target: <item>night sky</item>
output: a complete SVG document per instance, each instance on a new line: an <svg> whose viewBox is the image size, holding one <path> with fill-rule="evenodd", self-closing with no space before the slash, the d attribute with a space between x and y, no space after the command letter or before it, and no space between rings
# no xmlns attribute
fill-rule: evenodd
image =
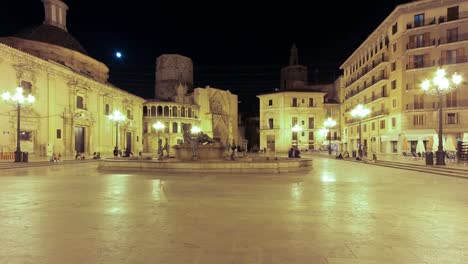
<svg viewBox="0 0 468 264"><path fill-rule="evenodd" d="M399 4L411 2L407 0L363 1L280 1L276 3L272 1L215 1L145 1L65 0L69 7L67 27L70 33L78 39L91 56L108 65L110 69L110 82L122 88L145 98L152 98L154 94L154 74L156 57L164 53L176 53L193 58L195 86L205 87L206 85L227 90L239 95L239 110L246 113L258 110L257 94L270 92L279 87L280 68L288 64L291 45L294 41L298 47L300 63L309 66L310 83L324 83L333 81L339 74L338 67L391 12ZM0 36L11 35L23 28L43 23L43 6L40 0L3 1L0 10ZM114 56L117 50L123 53L123 60L117 60Z"/></svg>

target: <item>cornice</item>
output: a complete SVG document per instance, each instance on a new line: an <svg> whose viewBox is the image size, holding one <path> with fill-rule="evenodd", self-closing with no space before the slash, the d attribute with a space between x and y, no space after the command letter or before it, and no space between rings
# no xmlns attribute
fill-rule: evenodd
<svg viewBox="0 0 468 264"><path fill-rule="evenodd" d="M35 73L42 72L63 77L63 78L72 80L72 84L74 83L83 86L91 87L92 90L98 92L115 95L116 93L123 98L128 98L129 96L134 100L143 104L146 100L140 97L108 84L102 83L77 73L66 67L59 64L38 58L32 55L16 49L4 44L0 43L0 63L5 61L6 59L14 62L14 67L20 65Z"/></svg>

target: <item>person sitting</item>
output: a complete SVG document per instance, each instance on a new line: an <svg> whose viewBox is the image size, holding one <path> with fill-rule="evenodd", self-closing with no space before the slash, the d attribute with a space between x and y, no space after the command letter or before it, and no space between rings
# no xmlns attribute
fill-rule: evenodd
<svg viewBox="0 0 468 264"><path fill-rule="evenodd" d="M116 148L118 147L115 147L113 153L114 157L117 157L119 153L118 149Z"/></svg>
<svg viewBox="0 0 468 264"><path fill-rule="evenodd" d="M129 148L126 148L125 153L125 157L129 157L134 155L133 154Z"/></svg>
<svg viewBox="0 0 468 264"><path fill-rule="evenodd" d="M345 151L343 157L344 158L346 159L349 158L349 152L347 151Z"/></svg>
<svg viewBox="0 0 468 264"><path fill-rule="evenodd" d="M288 152L288 158L294 158L294 151L292 147Z"/></svg>
<svg viewBox="0 0 468 264"><path fill-rule="evenodd" d="M100 152L94 152L93 155L93 159L100 159Z"/></svg>
<svg viewBox="0 0 468 264"><path fill-rule="evenodd" d="M57 157L57 162L62 162L61 158L61 154L59 153Z"/></svg>
<svg viewBox="0 0 468 264"><path fill-rule="evenodd" d="M300 150L299 149L295 149L294 154L294 158L301 158L300 154Z"/></svg>
<svg viewBox="0 0 468 264"><path fill-rule="evenodd" d="M341 152L336 155L336 159L343 159L343 156Z"/></svg>

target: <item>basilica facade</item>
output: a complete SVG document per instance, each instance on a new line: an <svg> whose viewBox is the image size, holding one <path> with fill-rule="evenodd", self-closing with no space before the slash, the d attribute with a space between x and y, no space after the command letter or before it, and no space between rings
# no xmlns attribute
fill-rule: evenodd
<svg viewBox="0 0 468 264"><path fill-rule="evenodd" d="M224 143L237 141L237 96L227 91L207 87L193 89L193 68L191 59L178 55L163 55L158 58L156 69L156 95L154 99L145 99L125 91L108 82L109 68L104 64L91 57L78 41L68 32L66 21L68 6L60 0L43 0L45 17L43 24L23 30L11 36L0 38L0 95L9 92L14 93L17 87L21 87L25 96L30 94L36 98L35 104L22 104L19 123L16 104L0 103L0 159L12 159L19 138L22 151L37 157L54 155L71 156L80 153L90 155L95 152L99 152L103 155L110 155L116 147L121 150L128 149L135 153L142 151L155 152L157 147L156 134L153 127L154 122L159 121L166 125L163 131L159 131L159 136L168 138L171 146L183 142L183 131L188 131L193 126L199 126L204 133ZM117 123L109 118L115 110L125 115L125 120ZM19 137L16 135L20 124Z"/></svg>

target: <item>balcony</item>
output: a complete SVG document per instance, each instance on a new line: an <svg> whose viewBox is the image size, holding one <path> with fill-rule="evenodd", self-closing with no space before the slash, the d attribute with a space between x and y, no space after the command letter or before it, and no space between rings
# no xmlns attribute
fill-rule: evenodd
<svg viewBox="0 0 468 264"><path fill-rule="evenodd" d="M407 64L406 67L407 70L418 69L431 67L435 66L435 62L433 61L424 61L422 62L415 62L411 64Z"/></svg>
<svg viewBox="0 0 468 264"><path fill-rule="evenodd" d="M406 45L406 49L408 50L412 50L413 49L426 47L435 46L436 42L435 39L429 39L431 40L423 41L418 41L410 42Z"/></svg>
<svg viewBox="0 0 468 264"><path fill-rule="evenodd" d="M468 34L458 34L458 35L447 37L445 37L439 38L438 43L439 45L451 43L459 42L468 40Z"/></svg>
<svg viewBox="0 0 468 264"><path fill-rule="evenodd" d="M424 111L428 111L426 110L433 111L438 110L438 103L434 102L427 102L425 103L414 103L406 104L406 110L411 111L409 110ZM458 108L464 108L468 107L468 100L464 100L450 101L444 100L443 103L443 109Z"/></svg>
<svg viewBox="0 0 468 264"><path fill-rule="evenodd" d="M450 17L444 16L440 16L438 19L438 23L441 24L453 21L455 21L468 18L468 12L459 12L459 13L455 15Z"/></svg>
<svg viewBox="0 0 468 264"><path fill-rule="evenodd" d="M380 74L382 75L378 76L365 86L364 86L358 90L352 90L345 95L345 99L348 99L358 94L368 88L381 81L382 80L388 80L388 75L386 74Z"/></svg>
<svg viewBox="0 0 468 264"><path fill-rule="evenodd" d="M407 24L406 29L408 30L416 28L424 27L426 26L435 25L436 23L436 19L434 16L433 18L429 18L424 20L425 21L415 21L408 23Z"/></svg>
<svg viewBox="0 0 468 264"><path fill-rule="evenodd" d="M365 104L367 104L378 100L382 98L388 98L389 96L387 92L381 92L376 95L372 96L372 97L365 100L364 103Z"/></svg>
<svg viewBox="0 0 468 264"><path fill-rule="evenodd" d="M376 60L373 60L371 64L364 67L363 67L360 72L359 70L357 75L346 82L346 87L350 86L352 84L368 73L381 64L389 61L388 57L382 55L382 57Z"/></svg>
<svg viewBox="0 0 468 264"><path fill-rule="evenodd" d="M375 111L371 112L371 114L367 117L362 120L372 119L371 118L379 117L384 115L388 115L389 114L389 110L387 109L382 109ZM350 117L352 118L349 119L344 123L349 124L355 123L359 121L359 119Z"/></svg>
<svg viewBox="0 0 468 264"><path fill-rule="evenodd" d="M449 57L443 58L439 60L439 65L448 65L453 64L464 63L468 62L468 56L458 56L454 57Z"/></svg>

